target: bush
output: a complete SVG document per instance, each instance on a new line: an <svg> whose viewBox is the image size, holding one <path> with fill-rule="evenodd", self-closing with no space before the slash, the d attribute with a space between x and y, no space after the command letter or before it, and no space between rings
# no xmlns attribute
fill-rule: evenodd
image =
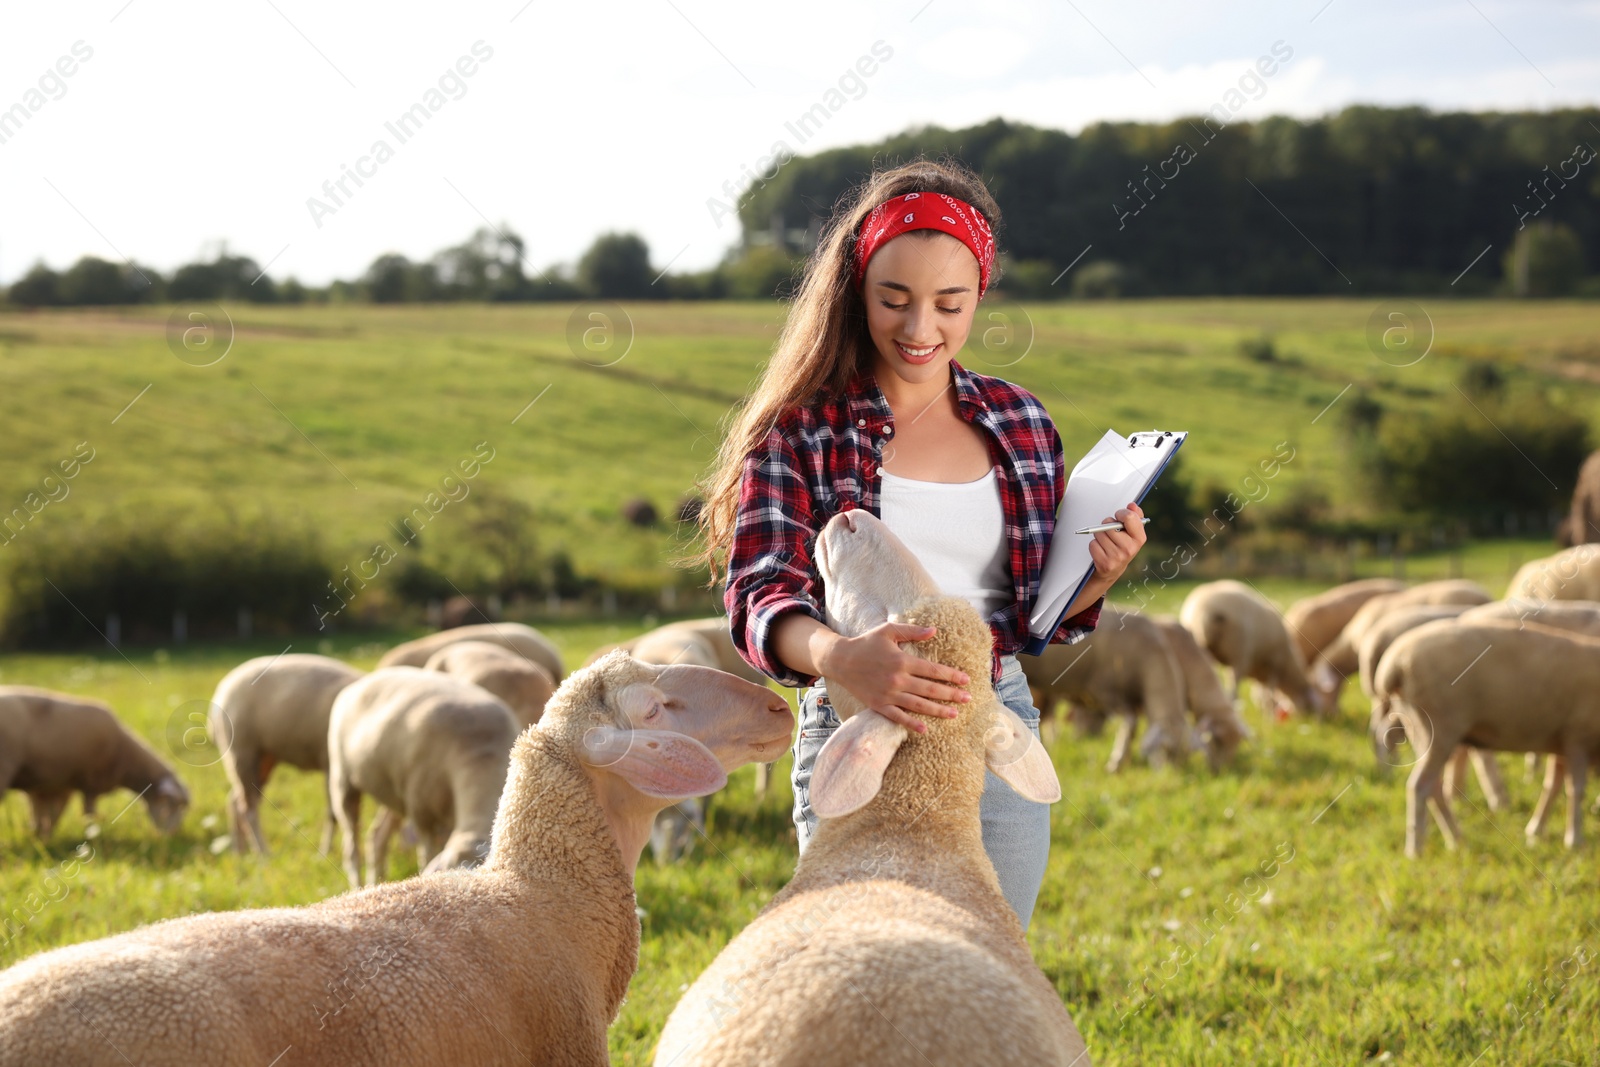
<svg viewBox="0 0 1600 1067"><path fill-rule="evenodd" d="M1544 220L1517 234L1504 258L1503 269L1513 294L1520 297L1545 297L1570 295L1584 274L1584 252L1578 236L1570 227Z"/></svg>
<svg viewBox="0 0 1600 1067"><path fill-rule="evenodd" d="M283 532L279 520L223 521L207 516L142 515L135 512L48 532L29 530L11 544L4 577L7 595L0 617L0 637L14 645L99 643L109 615L118 615L125 640L157 643L171 638L174 612L184 611L190 636L234 635L240 608L249 608L256 632L287 632L311 629L315 621L312 604L327 595L332 573L311 530Z"/></svg>
<svg viewBox="0 0 1600 1067"><path fill-rule="evenodd" d="M1241 354L1254 362L1271 363L1277 361L1277 355L1273 338L1265 332L1256 337L1241 339L1238 343L1238 348Z"/></svg>
<svg viewBox="0 0 1600 1067"><path fill-rule="evenodd" d="M1129 271L1120 264L1112 261L1099 260L1085 264L1074 273L1072 281L1072 296L1082 299L1115 299L1132 293L1132 278Z"/></svg>
<svg viewBox="0 0 1600 1067"><path fill-rule="evenodd" d="M1390 512L1425 512L1436 518L1482 518L1510 512L1544 512L1563 509L1567 499L1561 486L1571 486L1590 449L1588 422L1581 414L1558 407L1535 394L1514 401L1485 398L1472 404L1455 404L1443 412L1403 418L1385 418L1372 447L1360 457L1376 504Z"/></svg>

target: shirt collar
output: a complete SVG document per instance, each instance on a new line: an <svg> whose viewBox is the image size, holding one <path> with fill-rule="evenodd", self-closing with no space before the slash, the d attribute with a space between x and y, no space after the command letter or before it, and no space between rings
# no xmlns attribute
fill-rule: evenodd
<svg viewBox="0 0 1600 1067"><path fill-rule="evenodd" d="M857 369L848 382L845 393L848 417L853 425L867 417L890 418L892 412L872 372L868 370ZM975 421L988 405L973 375L953 357L949 362L957 395L958 407L964 419L969 422Z"/></svg>

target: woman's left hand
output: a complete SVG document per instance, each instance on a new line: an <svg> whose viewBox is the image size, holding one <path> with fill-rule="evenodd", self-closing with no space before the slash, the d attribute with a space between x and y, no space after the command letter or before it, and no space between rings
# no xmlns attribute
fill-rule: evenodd
<svg viewBox="0 0 1600 1067"><path fill-rule="evenodd" d="M1095 533L1089 548L1097 576L1108 587L1120 578L1146 541L1142 510L1133 502L1127 508L1119 509L1114 515L1101 520L1105 522L1118 521L1124 523L1124 530L1105 530Z"/></svg>

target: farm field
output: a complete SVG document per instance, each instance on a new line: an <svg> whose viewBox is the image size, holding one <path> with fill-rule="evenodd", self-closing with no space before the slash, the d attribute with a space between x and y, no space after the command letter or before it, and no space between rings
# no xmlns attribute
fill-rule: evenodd
<svg viewBox="0 0 1600 1067"><path fill-rule="evenodd" d="M1591 1064L1600 1045L1600 880L1594 815L1582 848L1563 850L1556 831L1532 847L1521 836L1538 790L1516 758L1500 757L1513 806L1491 814L1473 781L1458 806L1465 844L1451 854L1432 825L1422 859L1403 858L1404 775L1374 765L1360 692L1350 685L1336 722L1272 722L1252 703L1246 717L1256 734L1234 767L1102 770L1111 737L1051 741L1065 796L1053 809L1052 859L1029 936L1036 958L1067 1001L1097 1064ZM49 504L18 536L42 539L103 514L224 511L315 529L333 560L357 559L482 441L495 450L478 481L533 507L539 550L567 549L580 572L652 586L674 572L663 562L683 548L670 524L641 530L618 515L624 499L644 495L666 514L710 463L726 414L768 358L782 317L780 304L629 304L611 348L595 353L568 338L593 324L566 305L228 307L237 331L227 355L205 367L178 360L167 342L169 307L0 314L0 416L6 426L0 512L10 511L81 440L96 449L66 498ZM1274 489L1313 479L1341 506L1359 499L1333 409L1363 390L1401 414L1462 402L1453 385L1465 359L1493 358L1516 386L1543 385L1600 424L1600 304L1424 300L1435 331L1427 357L1404 368L1376 359L1365 338L1379 300L1211 300L1009 305L959 357L965 366L1024 384L1051 409L1071 463L1105 431L1178 425L1193 433L1183 455L1192 479L1235 485L1282 440L1296 448ZM161 839L126 792L104 797L96 827L72 803L50 844L34 841L21 795L0 796L0 904L15 930L0 929L0 963L188 912L307 903L345 890L337 859L316 854L325 804L320 777L279 769L261 817L274 857L239 857L226 847L225 780L215 752L191 729L219 677L246 657L283 651L287 638L64 652L0 652L0 684L34 684L104 699L179 769L194 797L181 831ZM637 888L644 932L639 973L610 1039L614 1063L645 1064L679 992L790 877L795 856L785 760L770 795L758 799L747 768L712 802L708 835L678 867L640 866ZM1548 540L1504 539L1404 559L1407 579L1468 576L1499 595L1517 564L1553 550ZM535 622L561 645L570 668L596 647L655 625L653 616ZM357 630L291 638L294 651L325 651L365 668L408 633ZM1124 579L1112 602L1174 613L1192 581L1155 582L1136 591ZM1282 606L1323 586L1289 579L1252 579ZM1277 360L1246 359L1240 340L1271 335ZM390 877L415 874L414 855L394 849ZM1361 559L1361 576L1391 573L1388 559Z"/></svg>
<svg viewBox="0 0 1600 1067"><path fill-rule="evenodd" d="M1567 852L1554 834L1529 847L1520 832L1537 792L1516 758L1500 757L1513 800L1510 812L1489 813L1474 782L1457 806L1465 840L1459 853L1446 852L1434 827L1420 861L1403 858L1404 771L1385 775L1373 762L1360 694L1348 686L1337 722L1270 722L1253 703L1245 716L1256 734L1233 768L1213 776L1197 758L1186 767L1153 770L1137 760L1117 776L1102 770L1111 737L1077 739L1064 729L1049 748L1062 777L1064 799L1053 807L1052 858L1029 937L1036 959L1066 999L1097 1064L1588 1064L1600 1042L1600 987L1594 979L1600 935L1593 815L1584 847ZM125 791L104 798L98 831L87 828L74 802L48 846L33 840L21 795L0 801L0 896L8 916L24 906L28 921L0 944L0 967L44 949L195 911L308 903L345 889L337 859L316 852L324 804L320 778L284 768L273 779L261 820L275 856L242 858L224 848L226 783L214 750L184 735L188 715L231 665L282 646L254 642L78 653L0 655L0 682L37 684L103 698L177 766L195 800L178 834L161 839ZM708 835L680 865L658 870L646 855L637 876L643 931L640 968L611 1039L613 1063L648 1064L661 1027L683 988L788 879L794 866L786 758L770 795L758 800L747 768L712 803ZM572 667L596 647L656 624L652 618L546 625ZM1529 559L1546 546L1503 542L1478 546L1462 556L1463 573L1501 592L1510 551ZM344 635L295 642L296 651L320 650L371 668L384 648L403 636ZM1288 580L1256 583L1282 606L1315 588ZM1149 610L1175 611L1190 585L1174 582L1155 592ZM1411 577L1443 576L1446 558L1414 557ZM415 858L402 848L391 853L391 878L414 874ZM52 872L73 858L79 865L68 879Z"/></svg>
<svg viewBox="0 0 1600 1067"><path fill-rule="evenodd" d="M483 441L493 453L476 482L533 507L539 551L568 550L578 571L653 588L675 573L664 561L684 549L672 524L641 530L619 517L624 500L642 495L666 516L710 463L729 408L749 388L771 351L783 313L778 303L633 303L597 320L567 305L228 306L233 342L213 364L216 348L176 358L168 342L170 308L81 309L0 315L0 418L9 429L0 479L0 513L19 505L45 471L85 441L95 452L64 499L49 504L18 536L38 538L106 513L227 512L315 530L334 563L358 561ZM1541 384L1600 422L1600 304L1578 301L1423 301L1433 335L1425 358L1380 360L1367 345L1369 322L1398 302L1369 299L1233 299L987 304L960 361L973 370L1005 377L1031 389L1052 412L1071 464L1109 428L1184 427L1192 432L1183 461L1192 479L1234 487L1284 440L1295 450L1273 489L1312 479L1340 506L1357 493L1341 441L1337 408L1364 391L1398 413L1464 403L1453 385L1466 358L1493 358L1516 386ZM1278 358L1260 363L1240 354L1239 341L1271 336Z"/></svg>

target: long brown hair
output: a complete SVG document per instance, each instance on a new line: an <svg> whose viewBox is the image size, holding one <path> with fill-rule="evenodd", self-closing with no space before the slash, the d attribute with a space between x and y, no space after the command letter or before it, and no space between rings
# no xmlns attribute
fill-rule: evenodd
<svg viewBox="0 0 1600 1067"><path fill-rule="evenodd" d="M920 157L891 169L876 171L842 196L805 265L803 277L772 355L750 395L724 417L726 431L709 472L698 484L705 498L697 519L697 532L704 541L698 551L670 562L682 566L706 565L711 574L706 586L717 585L723 554L730 548L745 458L760 447L777 421L793 407L810 404L823 392L840 394L858 369L870 368L872 351L864 302L853 281L855 237L863 219L877 204L914 190L941 193L962 199L982 213L998 239L1002 225L998 207L978 174L959 161L947 156L936 161ZM939 231L915 230L912 235L932 237ZM991 287L1001 271L997 262L990 280Z"/></svg>

